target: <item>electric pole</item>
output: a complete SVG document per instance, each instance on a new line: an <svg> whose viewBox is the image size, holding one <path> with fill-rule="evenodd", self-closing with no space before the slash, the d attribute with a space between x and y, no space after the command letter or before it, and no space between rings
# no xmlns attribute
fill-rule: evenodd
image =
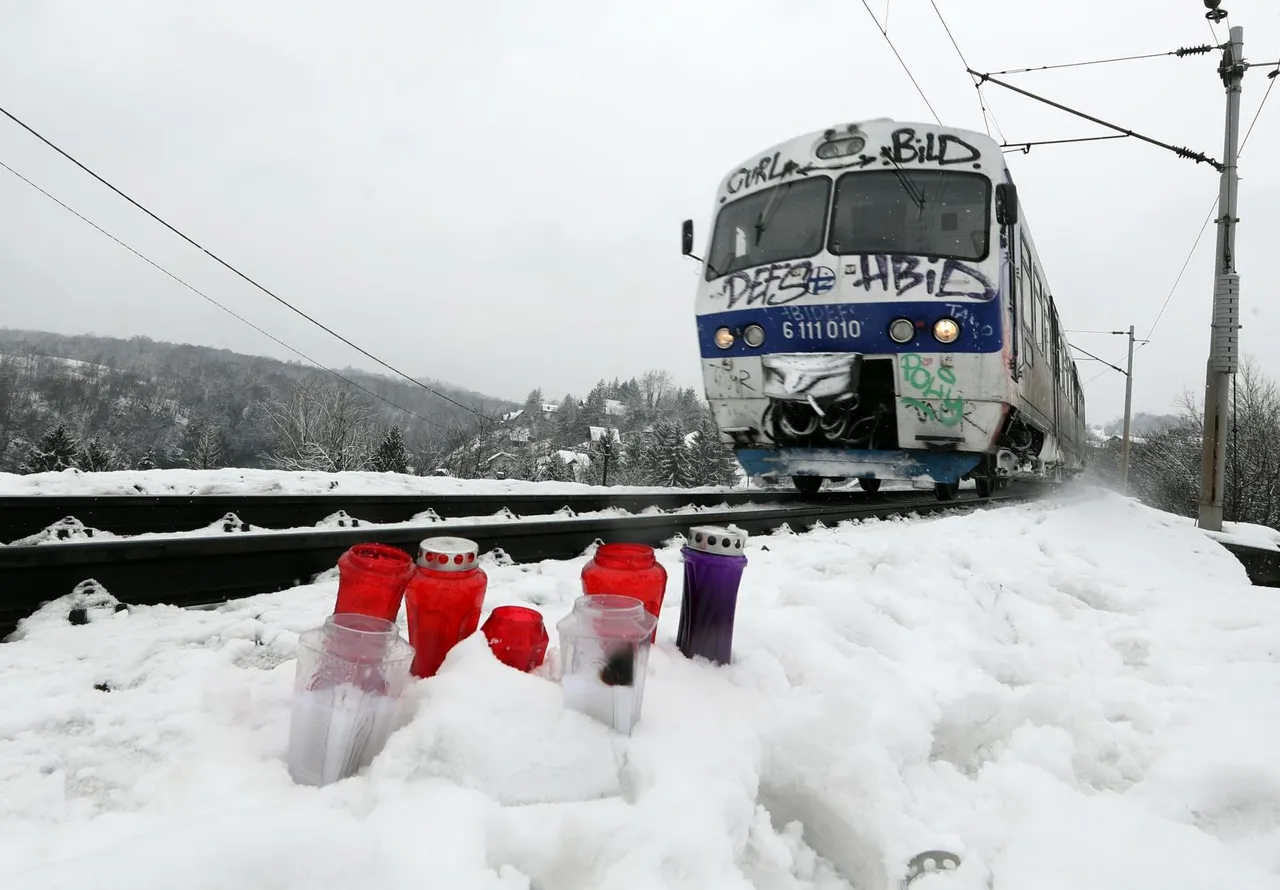
<svg viewBox="0 0 1280 890"><path fill-rule="evenodd" d="M1127 363L1121 464L1122 468L1121 473L1122 477L1121 492L1126 494L1128 489L1131 440L1131 418L1133 375L1134 335L1135 330L1134 326L1130 325L1127 332L1128 340L1128 356Z"/></svg>
<svg viewBox="0 0 1280 890"><path fill-rule="evenodd" d="M1085 333L1106 333L1128 337L1128 357L1126 369L1122 369L1104 360L1073 343L1068 344L1073 348L1083 353L1091 359L1097 361L1126 376L1125 403L1123 422L1123 435L1121 447L1121 493L1127 493L1128 487L1131 444L1132 411L1133 367L1135 336L1135 327L1131 324L1127 331L1090 331ZM1142 340L1144 344L1150 341Z"/></svg>
<svg viewBox="0 0 1280 890"><path fill-rule="evenodd" d="M1225 462L1230 403L1229 390L1231 379L1238 367L1239 281L1234 258L1238 176L1237 165L1241 87L1246 66L1243 56L1243 27L1230 27L1230 42L1224 49L1219 71L1225 87L1227 100L1224 155L1220 186L1218 227L1215 260L1215 279L1209 355L1207 363L1202 452L1202 474L1198 521L1200 528L1217 531L1222 529L1225 482Z"/></svg>

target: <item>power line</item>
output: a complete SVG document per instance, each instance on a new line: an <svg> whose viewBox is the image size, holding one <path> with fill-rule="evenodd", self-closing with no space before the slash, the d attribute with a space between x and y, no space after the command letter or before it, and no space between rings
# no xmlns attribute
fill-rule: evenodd
<svg viewBox="0 0 1280 890"><path fill-rule="evenodd" d="M989 74L985 74L969 69L969 73L983 82L987 81L1050 106L1116 131L1168 150L1186 159L1208 163L1220 172L1223 168L1222 163L1217 161L1201 152L1194 152L1187 148L1171 145L1108 122L1070 107L995 79Z"/></svg>
<svg viewBox="0 0 1280 890"><path fill-rule="evenodd" d="M881 27L866 0L861 0L862 4L891 49L922 99L937 122L941 126L941 120L919 84L892 42L885 29Z"/></svg>
<svg viewBox="0 0 1280 890"><path fill-rule="evenodd" d="M1208 44L1189 47L1184 47L1172 51L1084 61L989 72L995 75L1017 74L1088 66L1102 64L1175 56L1182 57L1208 53L1217 47Z"/></svg>
<svg viewBox="0 0 1280 890"><path fill-rule="evenodd" d="M0 166L28 185L108 238L197 295L316 367L327 372L349 385L360 390L394 408L431 426L442 429L446 427L409 409L397 404L313 359L261 328L195 287L185 280L110 233L2 161Z"/></svg>
<svg viewBox="0 0 1280 890"><path fill-rule="evenodd" d="M1242 152L1255 126L1271 92L1277 80L1277 74L1280 74L1280 63L1277 63L1276 70L1269 75L1269 83L1263 97L1243 139L1237 157Z"/></svg>
<svg viewBox="0 0 1280 890"><path fill-rule="evenodd" d="M929 0L962 64L967 71L969 66L965 57L939 8L934 0ZM984 126L988 136L991 136L990 125L988 118L988 111L985 99L982 93L980 84L974 82L982 113Z"/></svg>
<svg viewBox="0 0 1280 890"><path fill-rule="evenodd" d="M56 152L163 226L269 297L380 365L434 395L485 420L489 419L481 412L438 391L394 367L317 320L236 268L207 249L109 182L1 106L0 112Z"/></svg>
<svg viewBox="0 0 1280 890"><path fill-rule="evenodd" d="M1150 339L1156 327L1160 321L1172 297L1184 275L1204 234L1218 204L1219 199L1215 198L1214 202L1185 260L1151 327L1146 335L1146 339Z"/></svg>

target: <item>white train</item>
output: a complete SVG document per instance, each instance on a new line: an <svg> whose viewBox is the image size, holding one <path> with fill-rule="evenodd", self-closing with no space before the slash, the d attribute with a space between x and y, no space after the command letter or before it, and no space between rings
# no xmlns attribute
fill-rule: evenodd
<svg viewBox="0 0 1280 890"><path fill-rule="evenodd" d="M962 479L973 478L983 497L1011 478L1061 479L1083 470L1085 453L1084 401L1077 371L1001 149L985 134L949 127L876 119L813 132L769 148L732 170L719 185L713 223L696 298L696 316L706 392L724 442L732 443L742 467L750 476L791 477L799 491L816 493L825 478L858 478L863 489L875 491L884 479L932 481L939 499L954 499ZM693 224L683 222L683 253L694 257Z"/></svg>

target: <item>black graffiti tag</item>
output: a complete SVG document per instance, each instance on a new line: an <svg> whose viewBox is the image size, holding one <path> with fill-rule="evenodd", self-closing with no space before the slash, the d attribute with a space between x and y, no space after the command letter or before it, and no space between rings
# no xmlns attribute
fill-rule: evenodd
<svg viewBox="0 0 1280 890"><path fill-rule="evenodd" d="M761 158L755 167L742 167L730 176L726 185L726 190L730 195L759 184L783 179L797 172L800 168L794 161L788 160L780 163L780 152L776 152L772 155Z"/></svg>
<svg viewBox="0 0 1280 890"><path fill-rule="evenodd" d="M927 294L939 298L961 297L989 302L997 296L997 289L980 271L958 260L922 259L913 255L863 255L857 263L846 263L845 275L859 277L850 284L869 292L877 281L884 292L891 292L900 297L923 285ZM959 277L966 277L970 280L967 285L960 282Z"/></svg>
<svg viewBox="0 0 1280 890"><path fill-rule="evenodd" d="M724 280L719 296L727 299L727 308L732 308L744 300L747 306L755 305L776 306L788 304L806 295L813 266L809 260L792 263L779 263L758 267L752 272L744 271L731 274Z"/></svg>
<svg viewBox="0 0 1280 890"><path fill-rule="evenodd" d="M882 156L897 164L912 163L935 163L942 167L972 162L976 168L981 165L976 163L981 157L981 152L958 136L946 133L938 135L929 132L920 138L913 128L901 128L893 132L890 145L881 148Z"/></svg>

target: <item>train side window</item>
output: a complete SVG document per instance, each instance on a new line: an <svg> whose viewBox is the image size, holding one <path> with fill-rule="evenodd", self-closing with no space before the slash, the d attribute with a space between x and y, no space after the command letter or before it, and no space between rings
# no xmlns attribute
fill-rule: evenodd
<svg viewBox="0 0 1280 890"><path fill-rule="evenodd" d="M1043 305L1041 301L1041 293L1039 279L1033 268L1029 276L1031 280L1029 290L1032 296L1032 301L1034 305L1034 310L1031 315L1032 328L1031 336L1043 354L1044 350L1043 338L1041 334L1041 319L1043 315Z"/></svg>
<svg viewBox="0 0 1280 890"><path fill-rule="evenodd" d="M1020 351L1025 366L1030 367L1034 365L1035 350L1031 348L1034 338L1034 302L1032 289L1031 254L1026 240L1024 236L1020 239L1021 259L1018 292L1020 307L1022 335L1022 347Z"/></svg>

